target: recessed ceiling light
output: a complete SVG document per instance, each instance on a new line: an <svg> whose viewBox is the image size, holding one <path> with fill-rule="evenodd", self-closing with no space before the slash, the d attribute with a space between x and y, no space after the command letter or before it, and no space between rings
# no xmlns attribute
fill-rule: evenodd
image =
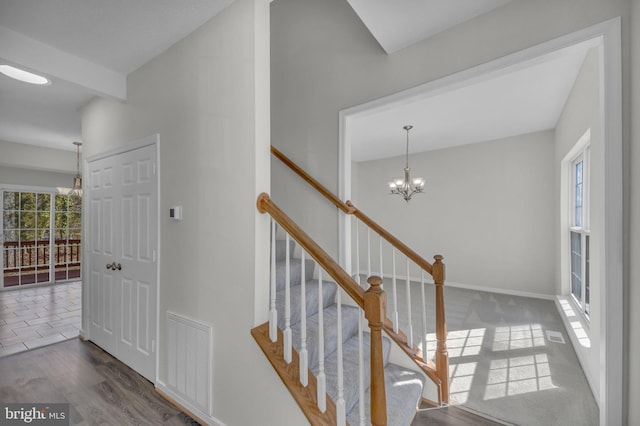
<svg viewBox="0 0 640 426"><path fill-rule="evenodd" d="M41 85L50 84L50 80L47 78L24 70L8 65L0 65L0 73L17 80L28 83L32 84Z"/></svg>

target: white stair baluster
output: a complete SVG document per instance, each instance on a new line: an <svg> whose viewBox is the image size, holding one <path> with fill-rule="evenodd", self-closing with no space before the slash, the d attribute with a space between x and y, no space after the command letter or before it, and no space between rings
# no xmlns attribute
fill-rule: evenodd
<svg viewBox="0 0 640 426"><path fill-rule="evenodd" d="M324 369L325 358L324 351L324 328L323 311L322 270L319 264L317 265L318 269L319 294L318 319L318 348L319 370L317 377L317 398L319 411L323 413L326 411L326 377Z"/></svg>
<svg viewBox="0 0 640 426"><path fill-rule="evenodd" d="M361 284L360 275L360 251L359 246L360 248L359 241L359 228L358 226L359 222L357 218L355 218L355 229L356 251L356 266L355 268L356 280L359 285Z"/></svg>
<svg viewBox="0 0 640 426"><path fill-rule="evenodd" d="M428 359L427 350L427 321L426 310L425 287L424 272L421 268L421 286L422 324L422 329L421 336L422 346L423 360L426 364Z"/></svg>
<svg viewBox="0 0 640 426"><path fill-rule="evenodd" d="M290 325L291 309L290 302L290 237L287 232L286 239L286 246L285 250L286 254L285 288L285 329L283 333L284 337L284 358L287 364L292 362L292 331Z"/></svg>
<svg viewBox="0 0 640 426"><path fill-rule="evenodd" d="M407 335L409 347L412 348L413 346L413 337L412 316L412 312L411 307L412 303L411 299L410 280L410 261L407 256L406 263L406 288L407 306L408 328L408 333Z"/></svg>
<svg viewBox="0 0 640 426"><path fill-rule="evenodd" d="M269 337L272 342L277 342L277 320L276 297L276 222L272 217L271 222L271 254L270 289L270 300L269 323Z"/></svg>
<svg viewBox="0 0 640 426"><path fill-rule="evenodd" d="M305 252L303 248L301 251L301 323L301 347L299 355L300 379L301 384L306 387L308 384L308 357L307 342L306 319L306 291Z"/></svg>
<svg viewBox="0 0 640 426"><path fill-rule="evenodd" d="M397 297L396 274L396 250L393 246L392 253L392 282L393 304L393 322L394 332L398 334L399 326L399 320L397 304Z"/></svg>
<svg viewBox="0 0 640 426"><path fill-rule="evenodd" d="M364 358L363 335L364 310L359 310L358 321L358 338L359 350L358 354L359 358L359 410L360 426L366 426L365 399L365 365Z"/></svg>
<svg viewBox="0 0 640 426"><path fill-rule="evenodd" d="M337 353L338 361L337 365L338 383L338 395L336 403L337 426L343 426L346 424L346 409L344 395L343 359L342 325L341 298L341 289L338 287L336 303L338 311L337 312Z"/></svg>

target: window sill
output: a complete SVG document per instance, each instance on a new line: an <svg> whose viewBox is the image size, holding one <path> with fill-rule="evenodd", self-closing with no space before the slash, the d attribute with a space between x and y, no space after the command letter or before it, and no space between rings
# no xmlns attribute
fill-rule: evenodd
<svg viewBox="0 0 640 426"><path fill-rule="evenodd" d="M574 301L573 297L569 295L570 296L556 296L556 303L558 304L559 310L571 339L575 346L578 345L588 349L591 347L590 332L590 323L588 319L584 314L580 306Z"/></svg>

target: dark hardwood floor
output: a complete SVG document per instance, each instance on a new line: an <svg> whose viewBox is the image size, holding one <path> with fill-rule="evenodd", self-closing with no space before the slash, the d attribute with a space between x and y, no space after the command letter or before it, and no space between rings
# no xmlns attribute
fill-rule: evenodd
<svg viewBox="0 0 640 426"><path fill-rule="evenodd" d="M454 406L443 407L437 408L438 407L427 406L423 404L415 416L411 426L420 426L424 425L433 426L510 426L511 423L498 422L475 414L471 411Z"/></svg>
<svg viewBox="0 0 640 426"><path fill-rule="evenodd" d="M4 403L70 403L70 425L198 425L198 423L162 398L155 391L153 385L130 368L89 342L84 342L78 339L74 339L22 353L0 358L0 400Z"/></svg>
<svg viewBox="0 0 640 426"><path fill-rule="evenodd" d="M70 403L70 425L112 425L116 426L139 425L199 425L196 421L159 396L154 390L153 385L134 371L93 344L76 339L67 341L21 353L0 358L0 400L4 403ZM428 425L451 426L499 426L505 423L496 423L455 406L440 408L421 408L412 422L412 426Z"/></svg>

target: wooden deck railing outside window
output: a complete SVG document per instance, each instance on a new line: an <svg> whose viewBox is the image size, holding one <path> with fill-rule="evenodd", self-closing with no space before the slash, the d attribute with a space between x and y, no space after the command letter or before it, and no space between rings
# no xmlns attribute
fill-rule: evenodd
<svg viewBox="0 0 640 426"><path fill-rule="evenodd" d="M51 259L51 248L49 240L20 241L5 241L3 248L3 264L4 286L8 287L26 284L72 279L80 277L81 239L55 239L53 247L53 258ZM54 262L54 280L51 279L50 259Z"/></svg>

